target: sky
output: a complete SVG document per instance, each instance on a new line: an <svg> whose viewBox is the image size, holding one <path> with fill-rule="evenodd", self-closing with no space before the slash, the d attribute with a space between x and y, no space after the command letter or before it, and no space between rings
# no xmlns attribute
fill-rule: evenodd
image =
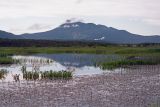
<svg viewBox="0 0 160 107"><path fill-rule="evenodd" d="M0 0L0 30L2 30L16 34L30 33L47 31L53 29L57 27L63 23L68 19L72 19L75 21L82 21L88 23L92 23L106 25L106 26L128 31L135 34L139 34L148 36L149 35L160 35L160 0Z"/></svg>

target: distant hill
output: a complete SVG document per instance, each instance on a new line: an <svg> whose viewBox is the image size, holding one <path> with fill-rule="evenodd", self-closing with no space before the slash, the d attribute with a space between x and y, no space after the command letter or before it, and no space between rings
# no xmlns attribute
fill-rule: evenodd
<svg viewBox="0 0 160 107"><path fill-rule="evenodd" d="M139 43L160 43L160 36L145 36L141 35L133 34L129 32L124 30L120 30L102 25L97 25L93 23L85 23L79 22L75 22L73 23L65 23L54 29L49 31L37 33L29 34L25 34L17 36L10 33L5 32L3 35L3 33L1 34L0 32L0 38L19 39L23 38L26 39L33 39L38 40L36 39L45 40L51 40L74 41L92 41L96 42L113 43L122 43L126 44L132 43L130 44Z"/></svg>
<svg viewBox="0 0 160 107"><path fill-rule="evenodd" d="M0 30L0 38L7 39L22 39L24 37L15 35L14 34L3 31Z"/></svg>

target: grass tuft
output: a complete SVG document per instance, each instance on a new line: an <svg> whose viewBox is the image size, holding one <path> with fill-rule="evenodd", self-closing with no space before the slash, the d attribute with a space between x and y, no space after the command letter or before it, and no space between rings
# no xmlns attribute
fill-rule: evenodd
<svg viewBox="0 0 160 107"><path fill-rule="evenodd" d="M4 79L8 72L7 70L3 69L1 70L0 71L0 79Z"/></svg>
<svg viewBox="0 0 160 107"><path fill-rule="evenodd" d="M55 79L67 79L72 78L73 74L72 76L72 72L68 71L51 71L53 70L49 71L41 72L41 78L44 79L52 79L50 80Z"/></svg>

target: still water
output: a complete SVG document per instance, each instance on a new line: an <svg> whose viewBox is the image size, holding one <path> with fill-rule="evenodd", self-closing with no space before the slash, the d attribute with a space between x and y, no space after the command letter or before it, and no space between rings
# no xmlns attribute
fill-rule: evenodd
<svg viewBox="0 0 160 107"><path fill-rule="evenodd" d="M22 55L16 56L12 56L12 58L18 60L19 62L18 64L8 65L3 65L0 66L0 70L3 69L7 70L9 72L4 81L13 81L13 75L18 74L20 74L20 80L23 80L22 73L21 68L22 70L22 66L26 66L27 67L27 71L33 71L36 69L39 71L51 71L49 70L58 71L65 70L74 72L73 73L73 76L81 76L99 74L113 72L113 71L106 70L102 70L102 69L96 66L96 64L102 62L106 61L110 62L111 61L120 59L121 58L117 55L105 55L87 54L34 54L36 55L24 56L20 56Z"/></svg>

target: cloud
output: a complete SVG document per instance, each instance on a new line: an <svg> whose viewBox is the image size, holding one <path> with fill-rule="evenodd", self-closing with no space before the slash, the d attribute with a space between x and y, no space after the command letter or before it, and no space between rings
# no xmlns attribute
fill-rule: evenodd
<svg viewBox="0 0 160 107"><path fill-rule="evenodd" d="M65 23L69 23L80 22L84 22L84 20L83 19L73 18L69 18L71 19L67 19L65 22Z"/></svg>
<svg viewBox="0 0 160 107"><path fill-rule="evenodd" d="M146 24L150 24L151 26L155 26L160 25L160 0L109 0L0 0L0 23L5 19L9 19L13 18L19 20L17 19L22 19L23 21L24 17L45 17L57 17L57 19L53 22L57 24L57 21L61 22L72 17L78 18L85 17L90 18L94 18L98 20L98 17L106 17L106 20L108 17L117 20L124 18L133 19L135 18L139 20L143 20ZM32 25L38 22L33 22L36 21L33 19ZM25 22L28 19L25 19L23 24L27 24ZM40 23L46 23L44 22L48 20L47 19L42 22ZM11 25L8 21L4 22L7 23ZM39 26L36 28L39 29ZM18 24L14 26L18 26Z"/></svg>
<svg viewBox="0 0 160 107"><path fill-rule="evenodd" d="M145 22L152 25L160 27L160 19L144 19L146 20L142 20Z"/></svg>
<svg viewBox="0 0 160 107"><path fill-rule="evenodd" d="M79 4L83 2L83 0L76 0L76 3Z"/></svg>
<svg viewBox="0 0 160 107"><path fill-rule="evenodd" d="M0 18L5 17L16 17L35 16L47 16L51 17L57 15L61 15L82 16L114 16L112 17L118 16L133 17L147 18L151 17L155 18L156 17L160 17L160 8L159 3L160 5L160 0L151 0L153 1L147 0L84 0L76 0L77 3L80 3L79 6L75 5L75 0L27 0L0 0L0 13L4 15L1 15ZM83 3L80 2L85 2Z"/></svg>
<svg viewBox="0 0 160 107"><path fill-rule="evenodd" d="M9 31L14 33L15 31L17 35L18 34L29 33L33 33L45 31L52 29L52 26L50 25L37 24L33 24L35 25L32 25L26 28L24 27L19 28L21 27L18 28L12 27L9 29Z"/></svg>
<svg viewBox="0 0 160 107"><path fill-rule="evenodd" d="M27 28L27 30L33 30L31 31L38 30L42 30L49 29L53 26L51 25L47 25L39 24L35 24Z"/></svg>

